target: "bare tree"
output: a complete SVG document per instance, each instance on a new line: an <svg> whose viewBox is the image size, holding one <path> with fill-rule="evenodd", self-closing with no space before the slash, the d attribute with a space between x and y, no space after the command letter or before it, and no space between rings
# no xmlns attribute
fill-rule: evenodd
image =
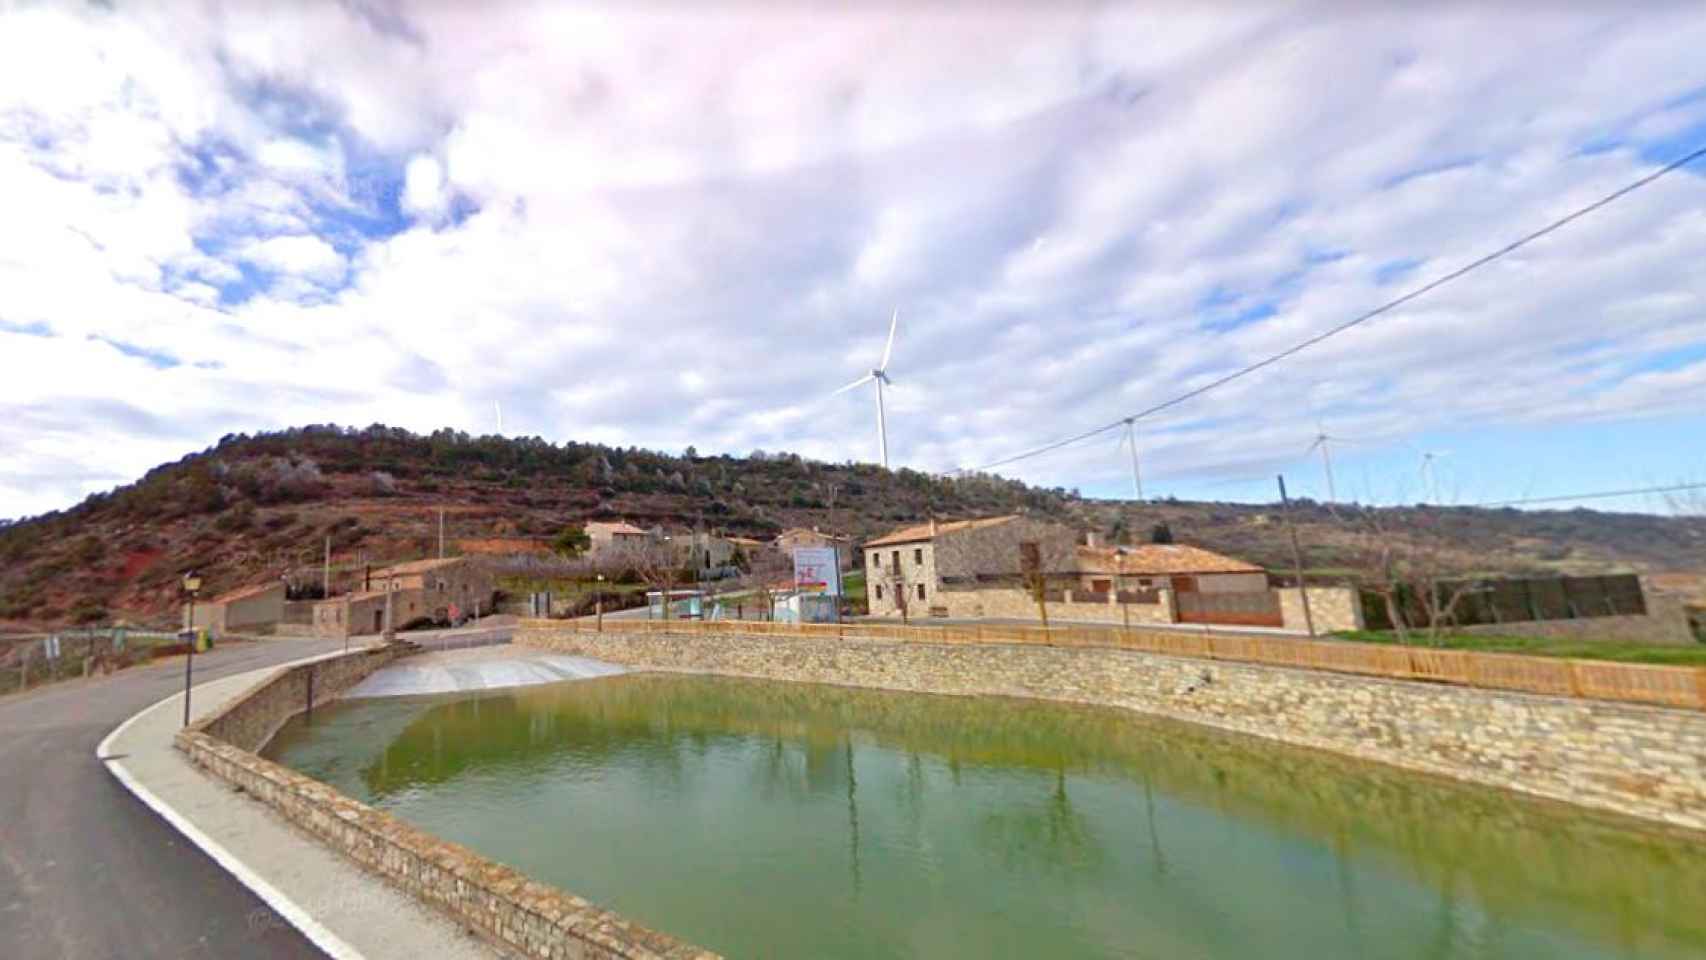
<svg viewBox="0 0 1706 960"><path fill-rule="evenodd" d="M752 597L762 612L760 617L767 620L772 616L777 585L790 581L792 574L792 562L779 551L768 549L759 549L754 551L737 582L741 592Z"/></svg>
<svg viewBox="0 0 1706 960"><path fill-rule="evenodd" d="M1438 646L1445 629L1454 624L1461 604L1481 589L1463 555L1434 526L1435 509L1403 510L1386 517L1379 509L1365 508L1343 517L1356 528L1359 545L1359 585L1381 597L1390 624L1400 643L1410 643L1412 630L1425 630L1428 644ZM1419 622L1412 623L1406 611L1412 598L1419 607ZM1394 517L1408 521L1402 533L1397 530Z"/></svg>
<svg viewBox="0 0 1706 960"><path fill-rule="evenodd" d="M623 551L623 563L634 571L647 586L660 592L662 617L665 621L672 619L671 608L672 595L677 584L691 581L691 573L684 569L684 557L678 543L662 535L643 543Z"/></svg>

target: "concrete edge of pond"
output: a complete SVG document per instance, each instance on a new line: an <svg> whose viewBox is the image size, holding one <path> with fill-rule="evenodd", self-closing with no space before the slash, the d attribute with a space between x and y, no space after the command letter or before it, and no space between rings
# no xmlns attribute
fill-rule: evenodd
<svg viewBox="0 0 1706 960"><path fill-rule="evenodd" d="M377 698L494 692L560 682L630 673L632 668L591 658L556 653L510 644L419 653L383 666L342 694L342 699Z"/></svg>
<svg viewBox="0 0 1706 960"><path fill-rule="evenodd" d="M114 729L98 746L96 755L120 784L332 958L412 959L424 956L486 960L503 955L465 932L459 925L302 832L269 807L254 802L200 770L173 743L181 723L182 694L178 692L141 711ZM204 719L281 667L268 667L195 686L191 716ZM258 912L245 920L252 925L273 921ZM284 667L325 659L311 656Z"/></svg>

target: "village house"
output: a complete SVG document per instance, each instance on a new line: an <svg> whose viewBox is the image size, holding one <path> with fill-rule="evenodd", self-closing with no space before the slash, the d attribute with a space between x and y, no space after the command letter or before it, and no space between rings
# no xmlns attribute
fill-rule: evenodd
<svg viewBox="0 0 1706 960"><path fill-rule="evenodd" d="M1167 589L1177 592L1236 593L1263 591L1269 587L1267 571L1260 566L1194 546L1179 544L1146 544L1135 546L1115 546L1085 545L1077 548L1077 566L1081 588L1104 595L1114 590Z"/></svg>
<svg viewBox="0 0 1706 960"><path fill-rule="evenodd" d="M392 629L399 629L417 621L452 622L491 609L496 582L488 571L465 557L413 561L377 569L364 574L362 588L347 595L325 599L314 605L313 623L315 636L336 637L385 632L388 606Z"/></svg>
<svg viewBox="0 0 1706 960"><path fill-rule="evenodd" d="M589 541L588 555L595 560L609 560L640 551L658 539L652 533L626 522L612 522L596 521L585 524L584 529Z"/></svg>
<svg viewBox="0 0 1706 960"><path fill-rule="evenodd" d="M733 572L734 556L739 546L733 539L712 533L695 532L674 542L686 552L685 564L702 577L717 577Z"/></svg>
<svg viewBox="0 0 1706 960"><path fill-rule="evenodd" d="M286 584L281 580L237 588L194 606L193 627L205 629L217 636L248 631L253 632L271 628L284 619L286 600Z"/></svg>
<svg viewBox="0 0 1706 960"><path fill-rule="evenodd" d="M1014 515L959 521L931 521L895 530L864 545L868 610L875 616L911 615L984 616L957 610L966 595L999 585L1023 596L1020 580L1026 574L1050 578L1075 575L1076 532L1066 526Z"/></svg>
<svg viewBox="0 0 1706 960"><path fill-rule="evenodd" d="M850 568L852 560L856 555L850 538L820 531L815 527L810 529L800 528L790 528L785 530L774 539L773 546L785 556L791 557L795 548L806 547L830 547L836 550L838 563L841 569L845 570Z"/></svg>

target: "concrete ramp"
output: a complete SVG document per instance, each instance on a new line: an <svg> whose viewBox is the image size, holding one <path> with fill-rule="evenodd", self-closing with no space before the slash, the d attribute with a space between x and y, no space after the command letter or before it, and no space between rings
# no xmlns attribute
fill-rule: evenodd
<svg viewBox="0 0 1706 960"><path fill-rule="evenodd" d="M613 675L628 672L623 667L594 659L553 653L508 645L436 652L412 657L377 671L345 694L345 699L427 695L517 687Z"/></svg>

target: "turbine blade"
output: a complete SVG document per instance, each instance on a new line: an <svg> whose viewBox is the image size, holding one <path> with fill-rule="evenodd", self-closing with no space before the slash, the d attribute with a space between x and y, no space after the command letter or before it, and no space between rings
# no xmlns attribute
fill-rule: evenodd
<svg viewBox="0 0 1706 960"><path fill-rule="evenodd" d="M891 356L895 338L898 321L898 308L896 308L891 317L891 326L883 354L878 369L886 372Z"/></svg>
<svg viewBox="0 0 1706 960"><path fill-rule="evenodd" d="M856 388L875 379L870 373L846 385L831 393L829 396L834 396Z"/></svg>

